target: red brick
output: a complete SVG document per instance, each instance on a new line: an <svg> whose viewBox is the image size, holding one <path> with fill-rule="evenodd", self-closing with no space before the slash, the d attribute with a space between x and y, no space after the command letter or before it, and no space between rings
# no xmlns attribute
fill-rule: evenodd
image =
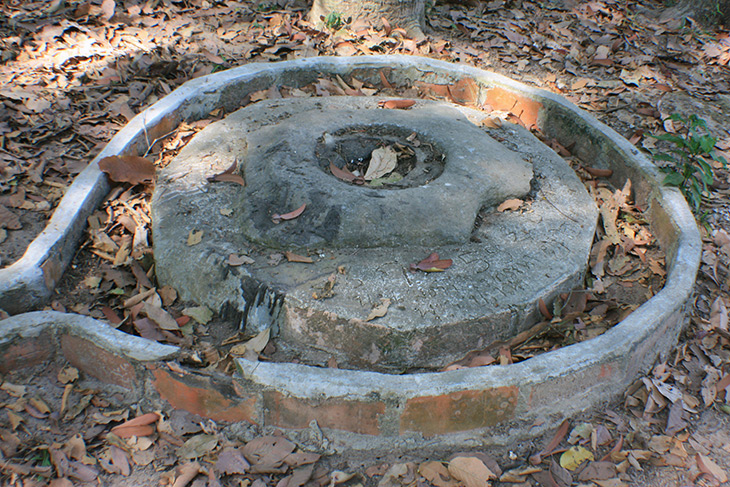
<svg viewBox="0 0 730 487"><path fill-rule="evenodd" d="M516 407L518 396L518 387L511 386L479 391L461 391L439 396L425 396L412 398L407 401L405 409L401 416L400 429L401 434L408 431L420 432L427 436L463 431L492 426L512 418Z"/></svg>
<svg viewBox="0 0 730 487"><path fill-rule="evenodd" d="M208 377L190 374L181 376L159 367L151 365L149 367L154 377L153 383L162 399L166 400L173 408L185 410L192 413L218 421L226 421L233 422L244 421L257 424L257 398L253 395L242 399L237 396L232 386L224 384L216 384ZM224 389L227 387L231 390L225 395L218 389Z"/></svg>
<svg viewBox="0 0 730 487"><path fill-rule="evenodd" d="M499 87L495 87L488 90L486 96L486 102L495 110L507 111L517 117L524 126L529 129L536 127L540 111L542 107L541 103L531 99L506 90Z"/></svg>
<svg viewBox="0 0 730 487"><path fill-rule="evenodd" d="M104 382L114 384L131 390L137 386L137 376L134 368L128 360L120 356L100 347L85 339L72 335L62 335L61 340L61 345L64 355L69 362L82 371Z"/></svg>
<svg viewBox="0 0 730 487"><path fill-rule="evenodd" d="M22 339L18 339L0 351L0 373L4 374L9 372L38 364L51 358L54 353L55 344L52 337L49 333L41 333L38 337Z"/></svg>
<svg viewBox="0 0 730 487"><path fill-rule="evenodd" d="M385 404L380 401L361 401L334 399L319 401L286 396L276 391L269 391L264 394L265 408L265 425L298 429L308 427L311 420L316 420L320 427L365 434L380 435L379 419L385 412Z"/></svg>

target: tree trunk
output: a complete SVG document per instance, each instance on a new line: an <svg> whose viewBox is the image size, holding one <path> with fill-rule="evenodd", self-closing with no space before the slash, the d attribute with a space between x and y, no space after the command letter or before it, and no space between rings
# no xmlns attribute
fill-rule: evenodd
<svg viewBox="0 0 730 487"><path fill-rule="evenodd" d="M344 20L350 18L367 20L377 27L382 26L382 18L386 19L392 27L399 27L404 29L410 37L419 40L425 38L422 29L425 23L425 0L315 0L309 15L313 23L321 25L328 14L337 14Z"/></svg>
<svg viewBox="0 0 730 487"><path fill-rule="evenodd" d="M679 0L674 6L666 9L660 14L660 20L674 21L677 26L681 26L688 17L694 20L705 27L714 27L718 25L723 25L730 28L730 0Z"/></svg>

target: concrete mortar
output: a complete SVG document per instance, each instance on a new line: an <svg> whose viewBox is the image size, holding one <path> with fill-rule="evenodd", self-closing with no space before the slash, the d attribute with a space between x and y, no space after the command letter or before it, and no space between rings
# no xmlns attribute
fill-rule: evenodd
<svg viewBox="0 0 730 487"><path fill-rule="evenodd" d="M274 64L253 64L190 81L131 121L73 183L47 227L18 263L0 271L0 307L16 314L40 305L48 299L58 278L72 256L85 221L106 192L106 183L96 163L107 155L144 152L146 136L152 139L167 132L181 121L200 119L216 108L235 109L246 94L279 83L304 85L325 74L355 75L363 81L378 80L380 70L387 70L391 84L412 86L415 82L447 83L467 77L478 83L481 101L489 101L495 109L524 108L528 126L535 126L564 146L575 144L577 154L593 166L613 169L612 183L620 187L630 176L638 203L646 209L650 223L667 255L668 273L665 287L615 327L595 339L541 355L518 364L438 373L397 376L367 372L324 369L292 364L238 362L240 371L223 406L211 406L203 411L208 417L247 420L265 427L301 428L307 418L312 426L289 434L299 437L316 437L322 450L379 450L506 445L554 427L564 418L616 396L673 346L685 320L684 306L692 292L701 254L700 238L692 215L678 190L660 187L658 171L638 150L612 130L558 96L478 69L415 57L377 56L353 58L314 58ZM171 348L127 336L89 318L47 312L21 314L0 322L0 366L4 372L48 359L58 346L58 330L72 329L126 371L126 385L144 388L147 395L159 393L160 378L153 380L153 370L160 371L159 361L175 358ZM366 411L374 411L376 434L364 434L350 422L337 422L338 414L318 415L316 406L331 403L362 412L363 421L370 419ZM162 399L181 408L194 409L191 402L177 401L173 393L160 393ZM199 384L229 383L230 379L214 375L200 377ZM487 413L461 420L463 412L479 408L486 405ZM305 417L287 415L298 404ZM191 390L200 395L214 393L201 386ZM149 347L159 352L153 354L136 353ZM73 346L59 349L73 356ZM430 417L418 413L430 410L436 413ZM188 376L201 376L201 372L187 371Z"/></svg>

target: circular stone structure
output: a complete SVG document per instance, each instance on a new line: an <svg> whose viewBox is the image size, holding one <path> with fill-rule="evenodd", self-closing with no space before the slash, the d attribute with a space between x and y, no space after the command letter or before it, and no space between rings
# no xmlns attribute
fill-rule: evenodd
<svg viewBox="0 0 730 487"><path fill-rule="evenodd" d="M534 323L540 298L549 303L557 293L569 291L582 283L596 225L598 210L576 175L564 161L521 126L506 124L491 138L481 126L485 113L443 102L419 101L409 110L379 109L377 99L364 96L266 100L246 107L205 128L160 172L152 204L156 270L161 284L173 286L181 295L218 311L231 306L238 311L242 330L253 334L271 326L279 347L298 360L321 365L333 357L341 367L401 373L409 370L441 368L471 350L514 336ZM367 158L372 151L385 144L398 144L414 155L396 184L371 187L340 180L330 172L330 166ZM443 273L409 273L409 266L434 252L454 263ZM309 255L312 263L282 261L274 266L268 256L280 251ZM213 176L229 168L243 176L247 186L212 181ZM523 211L496 211L498 205L511 197L532 201ZM247 254L254 263L233 268L226 262L230 254ZM367 322L372 307L390 299L387 315ZM297 218L279 222L271 217L306 205ZM190 246L186 241L191 231L204 233L201 243ZM331 278L336 282L324 300L320 295Z"/></svg>
<svg viewBox="0 0 730 487"><path fill-rule="evenodd" d="M282 432L300 444L325 452L358 450L368 454L411 451L426 448L431 452L514 444L557 427L564 419L621 396L627 387L659 361L667 358L686 320L686 304L691 301L703 246L695 220L678 189L661 186L662 174L640 151L620 135L558 95L474 67L411 56L310 57L279 63L255 63L191 80L132 119L72 182L47 226L18 262L0 271L0 308L16 315L0 322L0 373L7 373L61 355L84 373L128 390L144 411L173 407L219 421L255 423L265 432ZM447 85L470 81L480 104L511 113L526 126L563 145L588 166L612 170L610 181L617 188L631 180L635 205L641 209L666 256L667 274L664 288L612 328L596 338L544 353L516 364L401 375L296 364L234 360L237 370L233 375L184 365L185 350L126 334L88 316L52 312L26 312L45 305L54 295L54 286L76 252L87 219L108 194L109 183L96 162L107 156L147 153L150 141L164 138L181 123L204 119L214 110L237 111L251 93L274 86L303 87L323 77L356 78L376 86L384 75L394 87L413 87L423 83ZM221 243L220 236L233 237L229 219L223 229L210 227L199 246L212 236L216 247L200 256L221 278L213 290L231 292L234 310L249 302L247 327L271 318L267 305L272 293L257 292L252 267L245 274L222 263L220 253L241 247ZM198 275L189 274L184 288L198 292L208 302L221 304L220 297L195 286ZM200 192L213 196L227 184L210 185L204 178L198 180ZM236 159L219 150L217 163L227 169ZM205 216L210 218L233 209L220 206ZM440 274L410 276L423 279L448 275L452 269ZM537 181L541 165L533 163ZM550 186L542 190L551 199ZM502 247L516 249L507 240ZM220 195L221 204L231 200ZM369 249L352 249L355 254Z"/></svg>

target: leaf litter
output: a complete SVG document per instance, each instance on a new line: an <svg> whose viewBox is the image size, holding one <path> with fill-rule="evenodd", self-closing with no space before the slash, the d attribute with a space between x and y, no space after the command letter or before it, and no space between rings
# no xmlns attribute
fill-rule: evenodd
<svg viewBox="0 0 730 487"><path fill-rule="evenodd" d="M47 218L72 178L129 118L187 79L251 60L278 60L320 53L408 53L496 66L561 94L620 129L638 125L647 133L673 128L655 117L667 115L660 102L665 94L683 90L705 97L729 90L721 74L730 60L730 49L699 32L683 33L671 25L627 22L621 5L611 2L581 4L567 12L524 1L520 9L481 2L435 6L428 19L435 31L451 35L418 43L396 36L399 29L344 31L336 36L319 33L297 20L297 10L254 11L247 5L206 3L192 9L218 8L216 16L182 15L179 2L139 7L108 1L49 8L43 30L27 27L42 18L33 3L3 5L17 22L3 39L4 73L16 88L0 92L4 106L0 126L5 145L0 153L0 212L4 212L0 247L3 266L22 255L4 250L19 233L33 231L27 215ZM582 481L604 486L629 485L631 477L661 465L681 467L697 482L723 482L728 468L720 460L730 440L715 430L707 437L688 429L700 410L730 414L728 403L727 279L729 258L727 234L716 225L705 235L698 291L689 331L671 357L629 388L625 402L628 418L611 410L570 436L601 460L583 462L574 474ZM576 161L602 210L586 290L561 297L538 328L506 349L512 361L551 347L559 340L575 341L596 335L636 305L623 303L622 291L633 289L652 294L660 290L664 264L650 235L644 234L641 213L624 199L623 189L611 188L600 180L613 175L587 161ZM147 187L116 187L103 207L89 218L88 261L78 271L93 270L96 284L52 302L51 308L103 317L117 315L114 324L131 333L133 323L143 319L143 308L152 309L164 300L145 261L150 257ZM384 69L381 87L369 86L356 79L319 80L312 88L273 87L250 97L303 96L344 93L352 96L399 95ZM14 438L34 421L45 422L42 404L19 395L5 409L14 415L16 430L1 434L5 453L24 446ZM201 127L225 113L219 112L207 120L181 125L174 133L151 142L152 153L143 155L161 168ZM469 79L451 84L408 87L407 99L419 94L467 105L479 104ZM68 421L77 421L84 409L104 407L94 394L83 394L69 378L62 396L79 398L61 410L45 399L52 413L63 410ZM49 448L39 450L56 470L78 480L91 475L76 455ZM109 462L99 453L99 466L126 473L125 458L133 471L143 465L141 450L128 454L123 444L108 444ZM496 120L532 125L530 106L517 102L511 106L494 106L487 129L500 127ZM537 465L511 469L515 477L536 479L540 473L559 480L565 474L545 459ZM51 476L50 465L5 461L2 474ZM403 486L418 481L418 465L390 465L389 482ZM205 473L202 462L191 462L167 472L181 485ZM175 37L176 50L155 50L156 43L167 35L173 18L192 35ZM144 54L106 66L101 62L117 48L145 46ZM157 328L162 337L192 347L196 336ZM504 345L472 357L472 364L489 363L489 354L506 358ZM726 206L727 190L717 187L707 202L710 208ZM428 482L457 485L443 462L445 470ZM636 145L649 147L651 143L637 129L626 135ZM200 49L201 34L215 31L220 41ZM70 55L74 45L89 41L92 53ZM711 84L687 67L699 64L710 73ZM186 320L185 309L165 309L176 320ZM568 431L543 456L557 455ZM126 307L115 301L143 295L137 303ZM128 181L152 182L149 173L140 173ZM30 69L7 71L16 63L26 63ZM86 118L57 116L79 110ZM552 146L569 159L571 148ZM638 94L649 102L645 106L633 102ZM536 75L524 69L541 62ZM110 301L103 314L98 298ZM662 61L665 48L675 60ZM12 390L11 383L3 382L2 391ZM160 455L160 466L171 456ZM202 326L211 319L194 320Z"/></svg>

